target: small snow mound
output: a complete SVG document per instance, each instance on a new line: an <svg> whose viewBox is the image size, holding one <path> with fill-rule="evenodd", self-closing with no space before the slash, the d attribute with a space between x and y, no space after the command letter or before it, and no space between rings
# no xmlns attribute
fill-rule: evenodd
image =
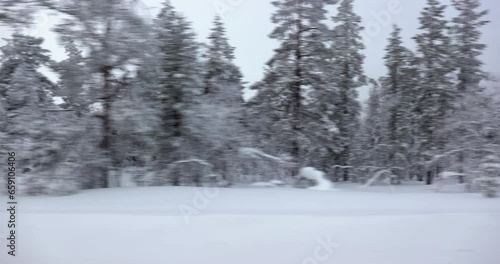
<svg viewBox="0 0 500 264"><path fill-rule="evenodd" d="M306 167L301 169L300 168L299 175L300 177L308 179L313 181L317 184L316 185L308 188L308 189L313 190L331 190L334 188L334 184L327 179L326 180L325 175L323 172L311 167Z"/></svg>

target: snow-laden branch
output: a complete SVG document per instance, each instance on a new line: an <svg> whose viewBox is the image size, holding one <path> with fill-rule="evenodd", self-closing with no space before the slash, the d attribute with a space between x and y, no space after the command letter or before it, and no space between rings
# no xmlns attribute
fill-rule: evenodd
<svg viewBox="0 0 500 264"><path fill-rule="evenodd" d="M240 154L249 156L253 158L260 158L258 157L269 159L280 163L287 164L295 164L295 163L281 157L274 156L266 153L258 149L252 148L240 148L239 150Z"/></svg>
<svg viewBox="0 0 500 264"><path fill-rule="evenodd" d="M191 158L189 159L176 161L169 164L168 163L167 170L168 172L172 172L171 171L175 166L188 163L195 163L203 166L208 168L209 169L208 173L203 175L203 177L208 178L214 178L220 180L222 180L221 176L213 172L213 170L214 166L210 163L204 160L196 158Z"/></svg>
<svg viewBox="0 0 500 264"><path fill-rule="evenodd" d="M495 151L486 149L482 149L464 148L460 148L462 149L457 149L449 151L439 155L434 156L431 160L425 163L428 168L431 167L437 163L438 163L444 159L454 155L462 153L467 151L472 152L486 153L493 154L495 153Z"/></svg>
<svg viewBox="0 0 500 264"><path fill-rule="evenodd" d="M381 170L375 173L375 175L370 179L362 186L363 188L372 186L377 180L385 175L389 176L389 178L395 177L394 176L394 175L391 171L386 169L387 170Z"/></svg>
<svg viewBox="0 0 500 264"><path fill-rule="evenodd" d="M334 169L336 168L345 169L351 169L355 167L351 166L345 166L339 165L335 165L330 168Z"/></svg>
<svg viewBox="0 0 500 264"><path fill-rule="evenodd" d="M168 165L171 166L180 164L189 163L198 163L198 164L212 168L214 166L208 162L204 160L193 158L185 160L180 160L172 163Z"/></svg>

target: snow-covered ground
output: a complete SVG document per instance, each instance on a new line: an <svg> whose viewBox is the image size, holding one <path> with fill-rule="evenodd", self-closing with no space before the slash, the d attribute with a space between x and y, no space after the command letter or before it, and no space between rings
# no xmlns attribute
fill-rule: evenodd
<svg viewBox="0 0 500 264"><path fill-rule="evenodd" d="M156 264L257 264L301 264L306 263L365 264L500 264L500 199L485 199L479 194L451 193L433 193L423 186L415 186L359 188L339 186L340 190L320 191L280 188L216 189L159 187L149 188L131 188L87 191L68 197L21 197L18 210L18 246L16 258L6 254L6 210L0 210L0 237L1 243L0 264L134 264L139 263Z"/></svg>

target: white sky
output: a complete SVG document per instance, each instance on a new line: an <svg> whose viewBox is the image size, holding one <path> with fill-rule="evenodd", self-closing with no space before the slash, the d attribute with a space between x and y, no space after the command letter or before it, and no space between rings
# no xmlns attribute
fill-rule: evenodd
<svg viewBox="0 0 500 264"><path fill-rule="evenodd" d="M236 47L236 61L243 71L245 81L252 83L261 79L263 75L263 68L272 55L277 43L268 37L274 26L269 19L274 9L270 0L171 0L174 6L190 20L201 41L205 41L211 27L213 18L218 12L223 14L231 44ZM387 44L387 39L392 29L391 25L395 23L403 28L403 36L408 47L414 49L414 41L410 38L418 32L418 18L426 2L425 0L357 0L355 8L358 14L362 17L366 30L364 37L367 48L364 52L366 56L365 67L366 74L372 78L377 78L385 74L385 68L383 64L384 49ZM489 45L483 57L485 71L500 74L500 49L497 44L500 39L498 32L500 25L500 0L482 0L483 8L491 10L488 19L492 22L483 28L483 43ZM58 18L40 14L37 18L37 26L29 32L34 35L45 37L44 46L53 51L53 58L59 60L64 58L63 50L58 46L56 37L49 29L56 23ZM153 18L157 14L163 0L143 0L142 14ZM5 28L0 28L0 37L8 37L9 33ZM368 97L366 89L362 89L360 99L364 101ZM450 17L454 14L453 10L450 6L447 13ZM382 20L377 19L377 14L389 14L389 16L382 16ZM442 3L451 5L451 0L442 0ZM332 14L337 12L333 7Z"/></svg>

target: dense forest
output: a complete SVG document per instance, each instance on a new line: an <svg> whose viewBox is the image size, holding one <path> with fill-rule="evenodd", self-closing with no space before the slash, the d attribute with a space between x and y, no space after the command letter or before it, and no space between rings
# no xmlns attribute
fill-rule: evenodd
<svg viewBox="0 0 500 264"><path fill-rule="evenodd" d="M0 153L17 152L18 182L26 194L68 194L79 190L122 186L125 179L141 186L233 186L237 184L276 180L292 183L301 168L312 167L324 172L332 182L349 181L363 183L376 174L396 185L412 180L432 184L447 172L454 172L461 184L481 176L486 164L500 164L500 91L485 88L482 83L491 77L482 70L481 55L486 46L481 43L481 27L487 24L487 11L481 9L480 0L453 0L449 7L436 0L429 0L421 13L415 51L405 47L401 34L402 29L396 24L386 46L383 67L387 68L387 76L366 76L363 69L364 60L361 17L354 12L354 0L274 0L275 11L271 18L276 27L268 36L280 43L267 63L263 80L248 85L257 95L247 101L243 100L243 75L235 61L234 48L227 36L223 19L215 16L210 34L204 43L199 43L190 22L167 0L152 24L136 12L134 0L1 0L0 5L0 21L15 31L0 51ZM49 51L42 48L44 39L24 34L23 28L29 26L31 15L46 9L61 15L61 23L53 29L66 51L66 60L54 62ZM369 99L364 106L358 97L358 89L371 85ZM54 83L40 72L41 67L49 67L59 78ZM447 8L455 8L457 16L448 21L443 14Z"/></svg>

